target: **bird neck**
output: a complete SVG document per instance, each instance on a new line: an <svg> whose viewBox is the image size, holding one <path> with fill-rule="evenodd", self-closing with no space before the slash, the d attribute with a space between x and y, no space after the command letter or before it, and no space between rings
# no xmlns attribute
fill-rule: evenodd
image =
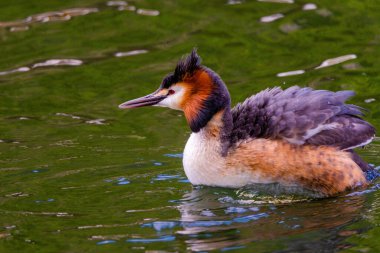
<svg viewBox="0 0 380 253"><path fill-rule="evenodd" d="M191 98L195 101L193 103L189 103L190 107L194 106L194 108L188 108L184 110L187 120L192 132L196 133L207 126L209 123L213 126L216 124L220 128L221 134L224 130L223 129L227 127L228 130L231 125L232 128L232 118L230 108L231 101L230 100L230 95L226 86L222 80L215 72L208 68L204 68L203 72L207 78L202 78L203 84L208 83L210 93L206 97L199 99L199 95Z"/></svg>
<svg viewBox="0 0 380 253"><path fill-rule="evenodd" d="M233 121L231 111L229 107L221 110L214 114L204 127L201 128L200 131L196 132L197 135L201 136L204 141L209 142L218 143L215 151L219 153L223 157L227 155L228 150L230 146L230 134L232 130L233 126Z"/></svg>
<svg viewBox="0 0 380 253"><path fill-rule="evenodd" d="M226 108L219 111L213 115L213 116L207 123L200 131L209 138L216 138L222 140L226 136L228 136L232 129L232 116L230 110L230 108Z"/></svg>

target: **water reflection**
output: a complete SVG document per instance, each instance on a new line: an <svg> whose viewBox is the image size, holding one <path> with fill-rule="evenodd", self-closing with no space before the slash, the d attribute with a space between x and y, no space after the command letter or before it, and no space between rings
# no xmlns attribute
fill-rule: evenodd
<svg viewBox="0 0 380 253"><path fill-rule="evenodd" d="M182 236L189 249L196 251L205 251L243 245L253 241L267 240L313 231L320 231L326 229L333 229L349 223L359 217L364 203L364 196L345 197L333 199L317 200L303 200L295 198L282 198L284 204L277 204L273 198L268 198L265 204L266 196L258 196L248 203L246 198L241 198L242 194L236 191L217 190L209 188L197 188L184 195L178 208L181 216L177 222L170 221L166 222L159 221L144 225L151 227L157 231L163 231L177 227L176 234ZM228 198L234 200L232 201L224 201Z"/></svg>

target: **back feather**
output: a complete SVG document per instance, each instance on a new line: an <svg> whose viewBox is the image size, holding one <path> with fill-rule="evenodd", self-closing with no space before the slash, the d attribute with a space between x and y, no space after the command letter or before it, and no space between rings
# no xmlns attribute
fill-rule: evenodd
<svg viewBox="0 0 380 253"><path fill-rule="evenodd" d="M283 139L291 143L299 145L307 144L318 145L334 146L340 149L350 149L368 144L373 139L375 132L374 127L362 119L363 109L357 106L343 103L350 97L354 95L354 91L342 91L334 92L323 90L314 90L310 88L301 88L296 86L283 90L278 87L271 89L267 89L247 99L232 109L233 127L230 137L231 144L249 138L260 138Z"/></svg>

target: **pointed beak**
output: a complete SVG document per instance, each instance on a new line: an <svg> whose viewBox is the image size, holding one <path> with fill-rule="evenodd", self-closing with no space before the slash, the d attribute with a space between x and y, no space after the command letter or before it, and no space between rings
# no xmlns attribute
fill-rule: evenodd
<svg viewBox="0 0 380 253"><path fill-rule="evenodd" d="M127 109L141 107L146 106L150 106L154 105L158 103L167 97L167 95L161 95L157 94L160 93L157 91L153 93L148 95L125 102L119 105L119 108L122 109Z"/></svg>

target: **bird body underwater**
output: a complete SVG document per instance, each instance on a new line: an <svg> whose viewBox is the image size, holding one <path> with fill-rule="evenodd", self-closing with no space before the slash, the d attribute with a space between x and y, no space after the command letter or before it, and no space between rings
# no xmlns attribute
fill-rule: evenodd
<svg viewBox="0 0 380 253"><path fill-rule="evenodd" d="M220 77L215 72L201 64L201 59L194 49L189 55L178 62L174 72L167 75L163 80L158 90L146 96L129 101L118 106L123 109L147 106L161 106L183 111L192 132L184 150L183 161L184 170L190 182L195 185L202 185L235 188L258 185L266 185L281 189L286 193L304 193L319 197L333 196L346 191L360 187L367 187L370 177L375 173L374 169L358 156L352 149L369 144L375 136L375 130L373 126L361 118L363 114L360 107L344 102L355 93L351 91L342 91L334 92L294 86L283 90L278 87L264 90L246 99L232 108L228 89Z"/></svg>

